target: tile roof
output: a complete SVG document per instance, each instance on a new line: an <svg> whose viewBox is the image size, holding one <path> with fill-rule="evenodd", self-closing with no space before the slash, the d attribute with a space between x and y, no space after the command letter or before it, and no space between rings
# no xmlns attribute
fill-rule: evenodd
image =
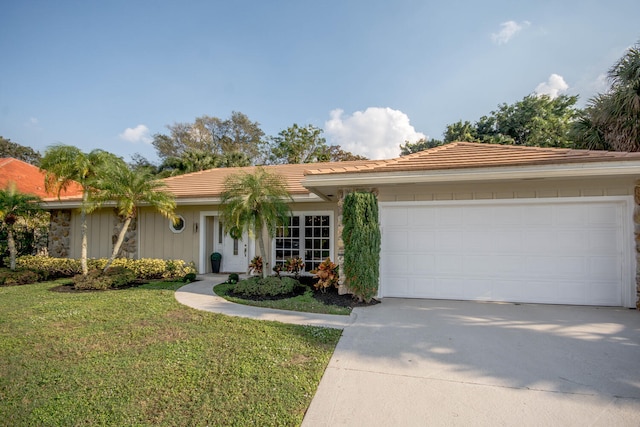
<svg viewBox="0 0 640 427"><path fill-rule="evenodd" d="M167 190L174 194L178 198L197 198L218 197L224 190L225 179L230 175L236 173L243 172L252 173L257 167L237 167L235 168L217 168L163 179ZM287 188L291 195L305 195L311 193L308 189L302 186L301 182L304 177L305 171L309 169L310 164L286 164L282 165L277 165L261 166L271 173L275 173L283 176L287 183ZM358 161L323 163L323 166L330 168L357 167L372 162L368 160Z"/></svg>
<svg viewBox="0 0 640 427"><path fill-rule="evenodd" d="M355 173L417 171L514 166L527 166L576 163L640 160L640 153L615 152L548 148L461 142L456 142L393 159L355 166L347 165L329 168L322 167L307 171L305 175L317 175Z"/></svg>
<svg viewBox="0 0 640 427"><path fill-rule="evenodd" d="M10 182L15 182L18 191L23 193L32 194L44 198L51 197L57 197L56 193L49 193L45 191L44 180L44 174L38 167L14 158L0 158L0 188L5 189ZM73 183L66 191L61 192L61 197L70 197L82 195L82 189L79 184Z"/></svg>

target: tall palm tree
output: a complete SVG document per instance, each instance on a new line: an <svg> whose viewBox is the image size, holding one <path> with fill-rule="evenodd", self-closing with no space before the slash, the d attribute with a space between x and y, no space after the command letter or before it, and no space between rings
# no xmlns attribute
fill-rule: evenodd
<svg viewBox="0 0 640 427"><path fill-rule="evenodd" d="M162 190L165 184L161 181L155 180L148 171L133 171L121 159L111 165L108 173L100 176L96 182L98 189L92 198L88 211L90 212L113 200L118 214L123 221L122 226L110 257L103 271L108 270L119 252L127 231L132 221L137 215L139 205L150 206L164 216L170 219L175 219L174 211L176 206L175 200L172 194Z"/></svg>
<svg viewBox="0 0 640 427"><path fill-rule="evenodd" d="M590 100L589 105L586 111L589 121L578 122L574 129L578 142L587 144L594 140L594 136L601 134L608 145L613 149L619 151L640 151L640 43L637 43L620 58L608 72L608 78L611 85L610 90L603 94L599 94ZM585 125L589 123L591 127Z"/></svg>
<svg viewBox="0 0 640 427"><path fill-rule="evenodd" d="M17 253L14 235L14 228L16 223L21 218L26 218L41 211L40 203L41 199L37 196L21 193L17 191L15 183L10 183L5 190L0 190L0 220L6 225L7 231L7 241L10 257L10 269L15 271Z"/></svg>
<svg viewBox="0 0 640 427"><path fill-rule="evenodd" d="M74 181L80 184L83 188L82 203L80 211L81 215L81 263L83 276L88 273L87 260L87 229L86 214L90 195L94 188L95 181L105 170L108 165L120 159L114 155L103 150L96 149L86 154L76 147L62 144L50 146L46 151L40 163L40 168L45 174L45 190L55 192L59 195L64 190Z"/></svg>
<svg viewBox="0 0 640 427"><path fill-rule="evenodd" d="M232 237L240 238L246 229L250 237L258 239L260 251L265 262L262 272L264 278L269 270L267 267L264 234L265 228L270 238L274 238L277 225L286 223L291 214L288 202L292 200L282 176L268 172L263 168L256 168L254 173L241 172L229 176L225 182L225 190L221 196L222 210L222 219Z"/></svg>

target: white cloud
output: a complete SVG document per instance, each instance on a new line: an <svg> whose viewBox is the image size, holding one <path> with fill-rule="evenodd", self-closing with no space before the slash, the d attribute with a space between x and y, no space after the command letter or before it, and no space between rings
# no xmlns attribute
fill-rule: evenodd
<svg viewBox="0 0 640 427"><path fill-rule="evenodd" d="M145 125L141 124L133 128L126 128L123 133L119 134L119 137L124 140L129 142L136 143L140 142L147 143L151 143L152 139L149 135L149 129Z"/></svg>
<svg viewBox="0 0 640 427"><path fill-rule="evenodd" d="M413 142L426 137L423 133L417 132L411 124L408 116L401 111L388 108L370 107L363 111L357 111L349 116L343 116L344 112L342 109L336 109L330 112L330 119L325 122L324 129L329 143L333 145L340 145L342 149L373 159L387 159L399 156L399 145L409 141Z"/></svg>
<svg viewBox="0 0 640 427"><path fill-rule="evenodd" d="M38 125L39 121L37 118L33 117L32 116L29 120L29 122L33 125Z"/></svg>
<svg viewBox="0 0 640 427"><path fill-rule="evenodd" d="M557 74L551 74L548 80L537 85L534 92L538 95L548 95L551 99L555 99L561 93L567 91L569 85L565 81L563 77Z"/></svg>
<svg viewBox="0 0 640 427"><path fill-rule="evenodd" d="M524 21L520 23L510 20L500 24L501 30L497 33L492 33L491 38L493 42L499 45L508 43L514 35L531 25L530 21Z"/></svg>

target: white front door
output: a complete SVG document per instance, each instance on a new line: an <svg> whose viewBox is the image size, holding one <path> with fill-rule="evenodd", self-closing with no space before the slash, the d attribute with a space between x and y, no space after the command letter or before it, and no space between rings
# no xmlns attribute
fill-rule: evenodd
<svg viewBox="0 0 640 427"><path fill-rule="evenodd" d="M248 268L249 239L245 232L241 239L234 239L229 234L225 234L223 238L221 268L221 272L229 273L233 272L240 273L246 273Z"/></svg>

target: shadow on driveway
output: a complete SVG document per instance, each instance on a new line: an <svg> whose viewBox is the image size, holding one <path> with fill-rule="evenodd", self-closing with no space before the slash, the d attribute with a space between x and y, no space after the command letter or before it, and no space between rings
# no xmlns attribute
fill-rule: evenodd
<svg viewBox="0 0 640 427"><path fill-rule="evenodd" d="M640 312L622 308L611 308L455 301L394 299L386 298L381 305L357 309L357 321L345 330L304 421L304 426L370 425L640 425Z"/></svg>

